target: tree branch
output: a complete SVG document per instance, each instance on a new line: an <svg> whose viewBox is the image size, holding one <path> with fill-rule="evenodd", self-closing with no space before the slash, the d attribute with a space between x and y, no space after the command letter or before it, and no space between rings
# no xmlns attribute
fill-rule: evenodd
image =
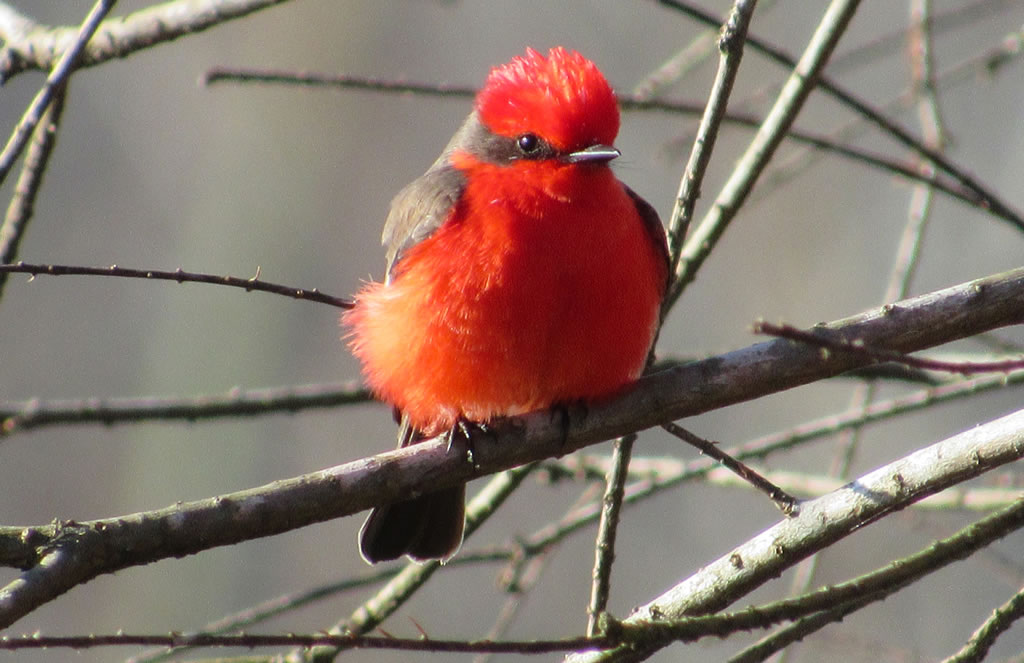
<svg viewBox="0 0 1024 663"><path fill-rule="evenodd" d="M370 393L358 380L340 383L301 385L243 390L236 388L222 394L210 394L187 397L96 398L56 400L0 401L0 438L44 426L96 423L107 425L152 421L193 421L216 418L256 416L284 412L291 413L306 409L333 407L372 400Z"/></svg>
<svg viewBox="0 0 1024 663"><path fill-rule="evenodd" d="M2 225L0 229L0 263L8 263L14 260L18 254L19 248L34 212L35 205L50 158L56 145L57 131L65 105L68 87L66 82L57 92L34 131L25 159ZM8 278L7 273L0 273L0 297Z"/></svg>
<svg viewBox="0 0 1024 663"><path fill-rule="evenodd" d="M735 216L788 132L811 93L819 83L819 77L859 5L859 0L833 0L827 8L810 40L760 127L720 190L711 208L683 245L682 252L674 264L673 279L662 310L670 309L685 289L696 277L697 273Z"/></svg>
<svg viewBox="0 0 1024 663"><path fill-rule="evenodd" d="M179 268L173 271L151 270L125 268L114 265L107 267L95 267L49 264L32 264L20 261L14 264L0 264L0 274L17 273L26 273L34 277L39 275L58 276L68 275L85 276L104 276L124 278L173 281L179 283L201 283L239 288L247 291L261 291L297 299L326 304L343 309L351 309L354 305L352 300L330 296L321 292L317 288L307 289L260 281L261 269L257 267L255 276L245 278L212 274L187 272Z"/></svg>
<svg viewBox="0 0 1024 663"><path fill-rule="evenodd" d="M77 64L86 44L93 35L102 20L111 9L116 0L98 0L81 25L72 33L73 39L62 52L58 61L41 89L37 94L16 127L0 155L0 185L4 182L7 175L24 148L55 96L59 95Z"/></svg>
<svg viewBox="0 0 1024 663"><path fill-rule="evenodd" d="M804 558L833 544L865 526L943 489L979 475L995 467L1024 457L1024 409L974 428L920 450L867 474L828 495L802 504L798 517L782 521L703 568L697 573L633 612L622 624L638 627L654 622L672 621L718 611L772 579ZM573 663L643 661L655 650L672 641L653 639L601 653L569 657ZM996 531L1000 536L1024 526L1024 506L1017 502L1004 511L1010 522L999 521ZM930 565L936 557L947 563L974 552L969 546L951 546L940 555L927 556ZM822 610L841 600L831 589L813 595ZM849 583L850 600L861 590L855 583ZM910 573L915 569L899 567L897 573ZM890 578L883 576L882 590Z"/></svg>
<svg viewBox="0 0 1024 663"><path fill-rule="evenodd" d="M875 471L825 497L806 503L800 517L778 524L678 586L622 623L605 624L604 638L565 640L574 644L567 650L629 643L615 650L580 655L577 660L643 660L654 649L677 640L689 641L709 635L724 635L743 629L763 627L823 611L829 619L846 613L833 609L851 601L857 608L899 590L914 580L968 556L984 546L1024 526L1024 503L1019 501L912 556L850 581L805 595L734 613L687 620L687 612L707 613L772 578L802 556L834 542L872 522L925 496L1024 455L1024 410L923 449ZM250 640L207 634L182 635L170 640L157 639L164 636L113 636L46 639L47 646L82 647L115 644L163 644L167 646L276 645L297 643L338 649L363 646L421 650L416 643L431 642L437 646L427 651L474 651L469 643L425 638L413 641L384 638L354 638L344 641L327 639L342 634L332 632L320 641L300 636L249 636ZM986 626L984 635L976 638L986 646L1024 612L1019 593ZM57 568L74 578L75 569L52 555L40 565ZM4 647L16 649L43 645L31 639L4 640ZM493 651L546 651L511 645Z"/></svg>
<svg viewBox="0 0 1024 663"><path fill-rule="evenodd" d="M969 173L952 162L944 155L930 148L912 134L910 130L883 115L828 77L820 76L817 82L818 88L878 127L882 132L896 140L919 155L934 162L936 166L974 192L979 198L979 207L993 212L1020 230L1024 230L1024 216L980 183ZM749 35L747 41L749 47L763 54L768 58L787 67L795 67L796 60L780 49L753 35ZM674 8L707 25L716 26L721 23L721 18L678 0L656 0L660 4Z"/></svg>
<svg viewBox="0 0 1024 663"><path fill-rule="evenodd" d="M647 376L615 401L582 414L571 413L569 424L545 411L497 423L492 434L474 438L474 466L461 455L448 453L446 439L441 438L291 479L214 498L174 505L160 510L83 523L67 522L35 527L0 527L0 565L26 567L26 560L36 565L0 592L0 629L76 584L121 569L279 533L355 513L379 504L403 499L544 458L559 456L586 446L681 417L688 416L832 376L860 365L860 357L822 357L819 350L780 339ZM893 306L833 323L832 328L879 346L910 352L1024 320L1024 270L1020 269L910 299ZM993 466L994 459L980 458L967 470L978 473ZM60 562L52 571L41 560Z"/></svg>
<svg viewBox="0 0 1024 663"><path fill-rule="evenodd" d="M77 66L81 68L93 66L115 58L123 58L137 51L213 27L230 20L243 17L262 9L282 3L285 0L176 0L153 6L124 16L103 21L99 26L94 37L85 47ZM0 53L0 86L14 75L27 70L50 70L75 39L76 28L63 27L49 28L33 23L5 5L0 4L0 38L6 42Z"/></svg>

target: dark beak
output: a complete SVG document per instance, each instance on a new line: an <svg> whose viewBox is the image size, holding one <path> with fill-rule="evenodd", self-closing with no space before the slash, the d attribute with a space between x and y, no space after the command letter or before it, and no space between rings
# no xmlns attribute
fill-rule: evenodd
<svg viewBox="0 0 1024 663"><path fill-rule="evenodd" d="M621 153L615 147L601 144L597 144L588 147L582 150L568 154L564 159L569 163L605 163L619 157Z"/></svg>

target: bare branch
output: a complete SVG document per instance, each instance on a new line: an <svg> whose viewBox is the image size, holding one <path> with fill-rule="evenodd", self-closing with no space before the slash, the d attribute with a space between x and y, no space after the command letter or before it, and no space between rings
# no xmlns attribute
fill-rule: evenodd
<svg viewBox="0 0 1024 663"><path fill-rule="evenodd" d="M0 263L9 263L17 257L19 247L33 214L36 201L50 157L56 144L57 129L64 109L68 87L66 83L56 94L34 131L22 169L0 230ZM0 272L0 297L7 280L7 274Z"/></svg>
<svg viewBox="0 0 1024 663"><path fill-rule="evenodd" d="M1024 409L924 448L863 476L831 494L802 504L799 516L782 521L717 560L637 610L623 624L639 626L715 612L739 599L802 559L846 537L865 526L920 499L975 476L992 467L1024 458ZM572 656L569 660L575 663L606 661L640 661L668 642L650 638L634 645L592 655ZM900 583L920 576L912 572L935 569L935 562L948 563L972 553L977 548L957 542L932 547L940 551L921 561L922 569L898 564L896 573L904 573ZM1024 525L1024 502L1018 501L989 520L991 525L981 528L992 535L975 533L973 539L986 543ZM849 596L838 596L833 588L814 593L813 598L790 599L803 602L805 607L830 608L840 601L872 594L872 590L850 583ZM899 588L890 573L878 581L881 593L888 587ZM768 623L770 615L756 610L753 616Z"/></svg>
<svg viewBox="0 0 1024 663"><path fill-rule="evenodd" d="M882 131L919 155L933 161L936 166L979 195L981 207L992 211L1018 228L1024 231L1024 216L982 185L970 174L953 163L946 157L927 146L907 129L891 119L887 118L863 101L827 77L819 76L816 83L819 88L879 127ZM749 47L755 49L770 59L790 68L797 64L796 60L780 49L751 34L747 41ZM716 26L722 21L719 17L678 0L658 0L660 4L672 7L708 25Z"/></svg>
<svg viewBox="0 0 1024 663"><path fill-rule="evenodd" d="M62 54L57 64L19 122L0 155L0 185L4 182L8 173L27 143L31 134L39 123L54 97L67 81L87 43L95 32L103 18L115 4L116 0L98 0L80 27L75 32L73 40Z"/></svg>
<svg viewBox="0 0 1024 663"><path fill-rule="evenodd" d="M799 508L799 500L761 474L722 451L713 442L703 439L686 429L672 422L663 425L664 430L683 441L695 447L703 454L720 463L737 477L764 494L787 516L795 515Z"/></svg>
<svg viewBox="0 0 1024 663"><path fill-rule="evenodd" d="M0 402L0 438L44 426L96 423L107 425L156 421L193 421L216 418L254 416L316 408L325 408L371 400L371 394L359 381L330 384L301 385L247 390L233 389L223 394L211 394L188 397L148 397L130 398L55 400L34 399L21 402Z"/></svg>
<svg viewBox="0 0 1024 663"><path fill-rule="evenodd" d="M675 265L674 278L662 309L667 310L673 306L689 283L695 279L698 271L751 191L815 86L828 60L856 10L860 0L832 0L811 39L761 126L718 194L712 207L687 240Z"/></svg>
<svg viewBox="0 0 1024 663"><path fill-rule="evenodd" d="M993 644L998 637L1024 616L1024 588L997 609L994 613L971 637L962 649L954 655L946 659L941 663L974 663L984 660Z"/></svg>
<svg viewBox="0 0 1024 663"><path fill-rule="evenodd" d="M247 648L293 646L306 648L327 647L339 651L367 649L446 653L501 653L534 654L575 651L593 649L615 643L607 638L594 638L582 637L553 640L501 641L475 641L423 638L407 639L379 636L362 636L319 634L312 635L292 634L283 635L231 634L226 635L173 633L162 635L140 634L116 634L76 636L5 636L0 639L0 650L16 651L30 649L60 648L85 649L107 646L145 645L174 648L183 647L243 647Z"/></svg>
<svg viewBox="0 0 1024 663"><path fill-rule="evenodd" d="M560 456L585 446L672 420L792 387L854 368L863 360L856 357L822 358L819 350L782 341L774 341L647 376L615 401L569 420L543 412L496 424L493 434L474 439L474 465L467 463L462 455L449 453L444 437L307 475L211 499L174 505L161 510L81 523L68 522L35 527L0 527L0 564L26 566L26 561L56 560L54 567L36 565L0 592L0 627L5 627L67 589L103 573L278 533L362 511L381 503L402 500L426 490L435 490L544 458ZM907 300L893 309L869 313L834 323L832 327L880 346L909 351L1024 320L1024 273L1022 269ZM1006 460L1000 454L976 457L958 480L981 473ZM917 500L927 493L911 490Z"/></svg>
<svg viewBox="0 0 1024 663"><path fill-rule="evenodd" d="M455 99L472 99L478 90L471 86L388 79L347 74L332 74L261 69L216 67L208 70L203 79L206 84L237 82L326 87L369 91L384 94L410 94ZM1012 222L1015 217L1006 215L1003 208L987 208L985 198L972 189L942 173L922 172L914 163L891 158L859 147L844 145L832 138L791 127L785 138L897 176L913 182L925 183L962 202ZM675 114L697 115L702 113L704 105L677 100L649 99L639 95L619 94L620 108L625 112L659 112ZM723 117L723 122L756 130L764 119L751 114L729 111Z"/></svg>
<svg viewBox="0 0 1024 663"><path fill-rule="evenodd" d="M284 0L175 0L159 4L121 17L103 21L99 26L94 37L86 46L77 65L81 68L94 66L115 58L123 58L135 52L188 35L284 2ZM32 69L50 70L73 43L76 29L63 27L45 28L29 22L13 20L12 13L0 16L0 38L5 39L5 47L0 53L0 85L15 74ZM33 28L26 31L27 24Z"/></svg>
<svg viewBox="0 0 1024 663"><path fill-rule="evenodd" d="M708 635L724 636L737 631L763 627L809 615L816 616L819 627L871 602L882 599L922 577L961 559L1024 525L1024 503L1018 502L917 553L853 580L821 589L801 597L787 599L737 612L704 617L684 617L677 620L656 619L639 623L602 621L603 636L529 642L461 641L421 638L414 640L360 636L356 634L278 635L237 634L217 635L208 633L157 635L117 634L63 637L29 636L0 638L0 649L16 650L49 647L89 648L99 646L147 644L168 647L240 646L253 647L292 645L323 648L335 652L353 648L393 649L406 651L516 653L540 653L550 651L577 651L628 645L626 652L632 661L633 651L673 641L692 641ZM949 661L979 660L996 637L1024 613L1024 595L1023 591L1005 604L972 639L978 646ZM753 657L753 652L765 646L760 644L734 660L763 660Z"/></svg>
<svg viewBox="0 0 1024 663"><path fill-rule="evenodd" d="M33 264L19 262L12 265L0 265L0 273L26 273L33 276L44 275L58 276L63 275L76 275L105 276L140 279L213 284L239 288L249 291L262 291L285 296L290 298L327 304L338 308L349 309L354 305L351 300L335 297L322 293L317 289L304 289L261 281L259 267L253 277L245 278L211 274L186 272L180 268L173 271L147 270L124 268L114 265L107 267L91 267L47 264Z"/></svg>
<svg viewBox="0 0 1024 663"><path fill-rule="evenodd" d="M605 487L595 546L595 559L592 575L591 593L587 609L587 621L586 634L591 637L597 635L599 619L606 609L610 593L611 570L615 559L615 546L629 464L636 435L627 435L616 440L613 449L613 454L605 480Z"/></svg>
<svg viewBox="0 0 1024 663"><path fill-rule="evenodd" d="M718 69L710 93L679 188L668 223L668 234L671 260L670 273L674 275L681 256L683 243L692 219L694 209L701 192L701 187L714 147L739 68L743 53L743 47L757 0L749 2L736 2L728 18L723 25L719 41L720 56ZM662 308L662 318L668 312L672 298L667 296Z"/></svg>
<svg viewBox="0 0 1024 663"><path fill-rule="evenodd" d="M754 326L754 333L784 338L833 351L857 354L877 362L896 362L915 368L936 371L944 371L967 375L985 372L1007 372L1024 368L1024 358L985 362L954 362L909 356L903 353L872 347L857 339L849 339L825 333L825 329L812 332L800 330L789 325L776 325L759 320Z"/></svg>

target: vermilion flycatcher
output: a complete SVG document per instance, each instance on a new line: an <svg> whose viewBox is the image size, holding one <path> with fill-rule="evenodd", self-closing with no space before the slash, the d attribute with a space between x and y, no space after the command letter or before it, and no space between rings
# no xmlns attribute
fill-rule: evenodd
<svg viewBox="0 0 1024 663"><path fill-rule="evenodd" d="M668 277L666 235L654 209L614 176L608 164L621 153L612 146L620 125L616 96L596 66L578 53L556 47L545 56L533 50L491 71L470 115L429 170L395 196L382 234L388 266L385 283L368 283L357 295L355 307L343 315L350 345L374 394L401 414L400 447L449 431L463 421L481 422L562 404L598 401L610 397L641 375L655 332ZM371 563L407 555L417 560L450 558L460 546L463 534L465 485L374 508L360 532L361 555Z"/></svg>

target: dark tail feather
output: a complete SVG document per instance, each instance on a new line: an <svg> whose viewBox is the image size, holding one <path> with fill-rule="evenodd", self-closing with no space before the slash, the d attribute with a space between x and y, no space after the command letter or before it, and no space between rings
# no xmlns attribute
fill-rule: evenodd
<svg viewBox="0 0 1024 663"><path fill-rule="evenodd" d="M360 531L360 549L362 557L369 563L393 560L405 555L417 561L450 559L462 544L465 513L465 484L448 489L427 494L411 500L375 508L371 512Z"/></svg>

